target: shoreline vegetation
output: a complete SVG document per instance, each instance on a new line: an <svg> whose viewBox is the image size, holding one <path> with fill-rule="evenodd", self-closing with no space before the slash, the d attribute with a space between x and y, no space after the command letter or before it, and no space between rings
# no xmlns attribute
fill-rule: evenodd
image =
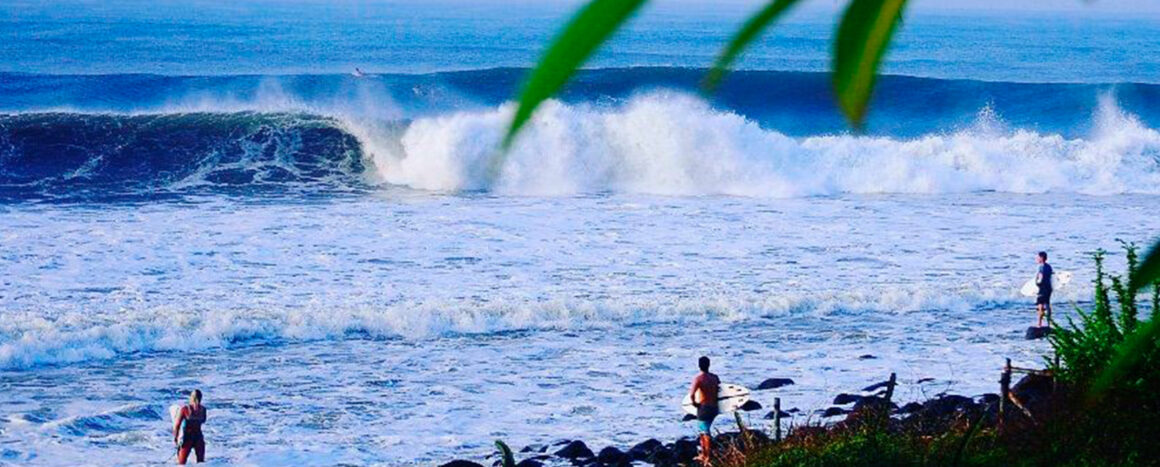
<svg viewBox="0 0 1160 467"><path fill-rule="evenodd" d="M1160 289L1154 282L1144 309L1151 310L1148 319L1142 319L1136 293L1125 285L1133 276L1110 276L1104 271L1104 250L1092 254L1095 265L1094 298L1090 311L1076 307L1076 318L1051 322L1052 355L1044 357L1045 369L1015 368L1008 364L996 368L997 392L970 397L943 393L925 401L897 405L892 399L896 377L866 387L858 394L838 394L819 418L843 419L833 422L780 423L789 414L781 410L780 400L765 418L774 420L767 430L747 428L738 414L722 414L720 426L733 425L732 429L715 434L711 465L722 467L832 466L1160 465L1160 341L1146 333L1160 309ZM547 445L531 445L514 452L498 440L496 453L481 461L453 460L440 467L472 467L490 465L505 467L563 466L618 467L633 465L696 466L697 439L685 437L667 443L651 438L624 450L611 446L595 451L581 440L563 440ZM1127 348L1134 356L1134 364L1121 369L1114 380L1107 380L1108 369L1116 366ZM1122 242L1130 272L1138 271L1138 250L1136 245ZM758 390L776 389L793 381L773 378L759 385ZM763 410L759 404L746 409Z"/></svg>

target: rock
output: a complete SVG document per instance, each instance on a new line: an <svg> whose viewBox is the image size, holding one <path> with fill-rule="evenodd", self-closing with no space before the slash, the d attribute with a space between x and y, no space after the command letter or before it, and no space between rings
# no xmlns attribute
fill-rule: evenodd
<svg viewBox="0 0 1160 467"><path fill-rule="evenodd" d="M934 382L934 378L926 377L927 378L922 378L916 381L917 384L921 384L930 382Z"/></svg>
<svg viewBox="0 0 1160 467"><path fill-rule="evenodd" d="M978 397L980 403L988 405L998 402L1000 398L999 394L990 393L984 394Z"/></svg>
<svg viewBox="0 0 1160 467"><path fill-rule="evenodd" d="M690 421L696 419L696 415L687 414L683 416L681 421L684 422Z"/></svg>
<svg viewBox="0 0 1160 467"><path fill-rule="evenodd" d="M1040 339L1048 336L1051 332L1051 327L1029 327L1025 334L1025 339L1030 340Z"/></svg>
<svg viewBox="0 0 1160 467"><path fill-rule="evenodd" d="M443 464L439 467L485 467L478 463L470 461L462 460L453 460L453 461Z"/></svg>
<svg viewBox="0 0 1160 467"><path fill-rule="evenodd" d="M895 412L901 414L906 414L915 413L922 410L922 404L915 402L911 402L904 405Z"/></svg>
<svg viewBox="0 0 1160 467"><path fill-rule="evenodd" d="M862 396L843 393L835 397L833 401L833 405L844 405L859 401L863 398Z"/></svg>
<svg viewBox="0 0 1160 467"><path fill-rule="evenodd" d="M898 408L896 404L887 402L884 397L862 397L860 400L856 401L853 407L854 412L866 409L886 409L893 410Z"/></svg>
<svg viewBox="0 0 1160 467"><path fill-rule="evenodd" d="M676 464L676 460L671 448L671 446L666 446L662 445L653 450L644 460L646 462L654 465L655 466L668 466Z"/></svg>
<svg viewBox="0 0 1160 467"><path fill-rule="evenodd" d="M642 461L648 459L656 449L663 447L663 444L659 441L655 439L650 439L643 442L636 444L627 451L627 456L634 461Z"/></svg>
<svg viewBox="0 0 1160 467"><path fill-rule="evenodd" d="M749 400L738 409L745 411L753 411L762 409L762 405L756 401L752 400Z"/></svg>
<svg viewBox="0 0 1160 467"><path fill-rule="evenodd" d="M865 354L858 357L859 360L864 360L877 359L877 357L873 355L869 354Z"/></svg>
<svg viewBox="0 0 1160 467"><path fill-rule="evenodd" d="M793 380L788 378L770 378L763 381L757 386L756 390L766 390L779 388L781 387L795 384Z"/></svg>
<svg viewBox="0 0 1160 467"><path fill-rule="evenodd" d="M544 465L541 459L535 458L528 458L530 459L525 459L517 463L515 467L541 467Z"/></svg>
<svg viewBox="0 0 1160 467"><path fill-rule="evenodd" d="M839 407L830 407L825 410L822 414L823 417L830 417L848 414L849 410Z"/></svg>
<svg viewBox="0 0 1160 467"><path fill-rule="evenodd" d="M692 462L698 453L698 442L687 438L681 438L674 443L672 449L674 460L680 463L687 464Z"/></svg>
<svg viewBox="0 0 1160 467"><path fill-rule="evenodd" d="M922 404L922 412L935 416L944 416L951 415L957 412L973 409L977 406L972 399L963 396L955 395L945 395L928 401Z"/></svg>
<svg viewBox="0 0 1160 467"><path fill-rule="evenodd" d="M879 389L885 388L889 385L889 381L885 381L873 384L862 389L865 392L870 392L875 391Z"/></svg>
<svg viewBox="0 0 1160 467"><path fill-rule="evenodd" d="M523 447L519 452L524 453L536 452L541 453L546 452L548 446L539 444L534 444Z"/></svg>
<svg viewBox="0 0 1160 467"><path fill-rule="evenodd" d="M1028 374L1023 377L1011 387L1011 393L1026 406L1034 412L1040 404L1046 402L1051 396L1053 392L1053 384L1050 377L1040 375Z"/></svg>
<svg viewBox="0 0 1160 467"><path fill-rule="evenodd" d="M612 466L618 466L629 462L630 461L627 455L615 447L610 446L604 448L598 453L597 458L598 461L604 464Z"/></svg>
<svg viewBox="0 0 1160 467"><path fill-rule="evenodd" d="M769 420L775 419L778 414L783 418L792 416L790 413L783 410L779 412L775 411L771 411L762 418L767 419L771 419Z"/></svg>
<svg viewBox="0 0 1160 467"><path fill-rule="evenodd" d="M594 453L580 440L570 442L562 448L553 453L555 456L571 460L580 459L588 459L594 457Z"/></svg>

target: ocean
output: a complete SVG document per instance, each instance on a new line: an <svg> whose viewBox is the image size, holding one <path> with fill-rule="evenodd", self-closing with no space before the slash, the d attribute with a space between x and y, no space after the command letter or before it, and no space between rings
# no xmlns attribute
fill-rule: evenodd
<svg viewBox="0 0 1160 467"><path fill-rule="evenodd" d="M507 155L496 151L522 78L576 3L339 2L251 0L235 3L14 1L0 6L0 465L160 464L172 453L166 409L195 387L205 392L210 463L252 465L433 465L456 458L485 459L499 438L515 447L581 438L593 448L694 434L677 407L701 355L709 355L723 381L754 387L767 377L793 378L795 385L754 394L765 409L744 414L751 425L765 428L774 396L798 411L793 422L818 421L833 396L899 375L898 401L922 400L943 392L972 395L996 392L1003 360L1042 366L1050 345L1022 339L1035 311L1018 289L1035 272L1034 253L1046 249L1056 270L1076 273L1055 299L1062 318L1089 300L1093 250L1118 250L1117 239L1148 245L1160 231L1160 37L1156 18L1091 15L919 12L908 16L885 65L864 132L851 131L834 106L826 73L834 13L803 9L765 36L714 96L699 94L701 76L748 8L661 4L644 10L556 99L544 105ZM1124 268L1115 252L1108 268Z"/></svg>

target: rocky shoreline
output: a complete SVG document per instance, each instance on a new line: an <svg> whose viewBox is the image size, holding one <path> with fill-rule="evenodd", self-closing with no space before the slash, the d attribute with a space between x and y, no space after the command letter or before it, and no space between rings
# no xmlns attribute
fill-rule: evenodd
<svg viewBox="0 0 1160 467"><path fill-rule="evenodd" d="M888 400L890 381L883 381L854 392L837 394L833 400L833 405L814 414L824 423L791 423L787 437L806 435L856 421L865 411L887 409L895 425L935 433L964 418L997 417L1000 395L993 393L970 396L944 393L922 402L910 402L900 406ZM517 467L573 466L584 467L622 467L646 465L665 467L693 465L699 450L696 438L685 436L667 443L651 438L624 449L614 446L608 446L595 451L582 440L561 440L548 444L535 444L523 447L514 455ZM747 430L742 434L742 427L734 426L735 431L718 433L714 438L714 450L743 449L774 442L768 433L757 430ZM1051 397L1052 390L1050 379L1040 376L1028 375L1011 387L1012 394L1029 406L1035 406ZM499 453L488 455L484 463L467 460L455 460L439 467L481 467L502 465ZM791 378L770 378L758 385L756 390L768 390L795 384ZM799 409L793 408L780 412L781 419L803 416ZM764 409L760 404L750 400L742 410L755 411ZM718 424L723 427L733 425L726 413ZM780 414L770 411L763 418L774 419Z"/></svg>

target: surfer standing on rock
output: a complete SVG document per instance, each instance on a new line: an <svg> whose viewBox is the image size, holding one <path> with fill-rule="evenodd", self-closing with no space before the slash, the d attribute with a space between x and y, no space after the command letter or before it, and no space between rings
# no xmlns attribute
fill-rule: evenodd
<svg viewBox="0 0 1160 467"><path fill-rule="evenodd" d="M1043 328L1045 315L1047 317L1050 325L1050 319L1051 307L1050 300L1053 289L1052 283L1053 269L1047 262L1047 253L1044 251L1039 251L1037 257L1038 271L1036 277L1036 284L1038 288L1036 303L1038 315L1038 326Z"/></svg>
<svg viewBox="0 0 1160 467"><path fill-rule="evenodd" d="M703 355L698 362L700 373L694 378L690 391L690 397L697 410L697 418L699 429L701 433L700 438L701 453L699 459L703 465L709 465L711 449L711 434L710 429L714 419L718 414L718 395L720 384L719 378L709 371L710 365L710 359Z"/></svg>

